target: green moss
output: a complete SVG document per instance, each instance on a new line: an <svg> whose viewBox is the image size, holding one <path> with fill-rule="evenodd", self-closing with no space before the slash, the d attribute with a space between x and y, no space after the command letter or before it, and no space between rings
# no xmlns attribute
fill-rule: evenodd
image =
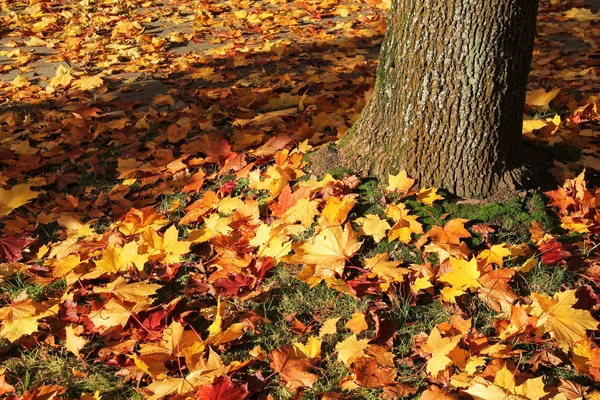
<svg viewBox="0 0 600 400"><path fill-rule="evenodd" d="M348 175L352 175L352 171L348 170L350 169L343 168L339 167L341 168L334 168L327 171L332 177L338 180L342 179Z"/></svg>

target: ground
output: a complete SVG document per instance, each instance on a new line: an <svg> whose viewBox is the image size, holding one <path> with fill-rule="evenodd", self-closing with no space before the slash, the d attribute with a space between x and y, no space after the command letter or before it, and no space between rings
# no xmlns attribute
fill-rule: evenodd
<svg viewBox="0 0 600 400"><path fill-rule="evenodd" d="M317 146L341 138L357 118L371 90L388 5L379 1L69 1L0 1L0 338L0 395L14 398L216 398L221 391L235 398L454 398L491 398L499 393L516 398L597 398L600 379L599 315L599 182L600 88L600 3L596 0L542 1L523 134L553 155L554 191L529 193L502 203L473 204L434 188L423 188L400 171L387 182L359 179L333 165L324 178L306 175L305 155Z"/></svg>

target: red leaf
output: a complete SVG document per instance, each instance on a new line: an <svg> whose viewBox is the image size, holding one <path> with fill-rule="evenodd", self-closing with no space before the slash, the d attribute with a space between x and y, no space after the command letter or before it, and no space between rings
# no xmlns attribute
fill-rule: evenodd
<svg viewBox="0 0 600 400"><path fill-rule="evenodd" d="M226 296L237 296L249 291L253 290L256 280L246 275L236 274L230 274L227 278L217 279L214 284L214 286L221 295Z"/></svg>
<svg viewBox="0 0 600 400"><path fill-rule="evenodd" d="M26 236L26 233L20 233L7 236L0 238L0 260L18 261L22 259L22 252L28 245L32 243L35 239Z"/></svg>
<svg viewBox="0 0 600 400"><path fill-rule="evenodd" d="M248 394L247 385L233 385L230 379L227 375L216 377L212 384L208 384L200 386L196 393L196 400L240 400L246 398L247 394Z"/></svg>
<svg viewBox="0 0 600 400"><path fill-rule="evenodd" d="M551 241L553 242L546 243L540 246L539 249L541 252L541 259L545 264L550 265L556 263L565 259L571 256L571 253L563 249L563 244L557 241Z"/></svg>
<svg viewBox="0 0 600 400"><path fill-rule="evenodd" d="M228 181L223 184L220 189L224 194L228 194L231 193L236 186L237 184L235 180L230 180L232 181Z"/></svg>

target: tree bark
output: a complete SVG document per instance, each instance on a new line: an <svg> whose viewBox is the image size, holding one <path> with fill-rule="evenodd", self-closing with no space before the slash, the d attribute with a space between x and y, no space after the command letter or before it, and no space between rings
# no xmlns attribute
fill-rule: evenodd
<svg viewBox="0 0 600 400"><path fill-rule="evenodd" d="M395 173L404 168L423 185L446 188L460 197L484 198L515 190L521 183L523 154L522 123L527 79L531 62L538 4L538 0L392 0L386 36L382 45L376 83L372 97L354 126L335 148L323 150L313 161L347 168L363 176L375 176L387 181L388 173Z"/></svg>

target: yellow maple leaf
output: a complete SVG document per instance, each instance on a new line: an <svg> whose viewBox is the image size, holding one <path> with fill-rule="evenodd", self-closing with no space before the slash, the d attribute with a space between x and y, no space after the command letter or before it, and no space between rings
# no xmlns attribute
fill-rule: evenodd
<svg viewBox="0 0 600 400"><path fill-rule="evenodd" d="M438 281L451 285L451 288L446 287L441 292L444 300L454 302L456 297L465 293L469 289L476 289L482 286L477 280L480 276L476 258L473 258L469 261L450 257L449 262L452 270L442 275L438 279Z"/></svg>
<svg viewBox="0 0 600 400"><path fill-rule="evenodd" d="M82 358L79 351L90 341L80 336L84 330L83 326L74 324L70 324L65 327L65 332L66 336L65 341L65 345L66 349L73 353L77 358Z"/></svg>
<svg viewBox="0 0 600 400"><path fill-rule="evenodd" d="M389 260L389 254L386 252L378 254L370 258L365 259L365 267L370 270L384 282L381 285L382 291L386 292L392 282L401 282L404 280L404 276L408 273L408 269L404 268L397 268L402 263L398 261Z"/></svg>
<svg viewBox="0 0 600 400"><path fill-rule="evenodd" d="M423 350L431 354L432 356L427 363L426 371L434 377L436 377L439 372L444 370L447 366L451 365L452 361L448 356L449 353L456 348L461 339L461 336L442 338L441 334L437 326L435 326L428 338L427 342L423 346Z"/></svg>
<svg viewBox="0 0 600 400"><path fill-rule="evenodd" d="M527 93L526 98L526 102L532 106L543 107L547 107L552 100L557 96L561 89L557 88L550 91L551 92L547 92L542 87L541 89L535 90Z"/></svg>
<svg viewBox="0 0 600 400"><path fill-rule="evenodd" d="M36 192L30 190L30 185L26 184L18 184L7 190L0 188L0 216L3 216L7 215L15 209L29 202L29 201L38 197L40 193Z"/></svg>
<svg viewBox="0 0 600 400"><path fill-rule="evenodd" d="M201 243L209 240L218 235L227 235L233 230L229 225L232 221L232 217L222 217L216 213L212 213L209 217L204 219L204 226L200 229L190 231L188 238L184 241L194 243Z"/></svg>
<svg viewBox="0 0 600 400"><path fill-rule="evenodd" d="M296 354L297 358L301 359L304 358L316 358L320 357L321 349L321 344L322 344L320 339L314 336L310 336L307 340L306 344L295 342L293 344Z"/></svg>
<svg viewBox="0 0 600 400"><path fill-rule="evenodd" d="M433 286L431 282L429 277L420 277L414 280L416 281L411 285L411 288L415 293L421 290L423 290L429 288Z"/></svg>
<svg viewBox="0 0 600 400"><path fill-rule="evenodd" d="M323 324L319 331L319 337L322 338L326 335L329 334L336 334L337 332L337 326L336 328L337 323L340 319L340 317L335 317L337 318L331 318L326 320Z"/></svg>
<svg viewBox="0 0 600 400"><path fill-rule="evenodd" d="M91 90L103 86L104 83L102 79L98 74L93 76L86 76L76 80L72 82L72 86L79 89L84 90Z"/></svg>
<svg viewBox="0 0 600 400"><path fill-rule="evenodd" d="M101 260L95 261L96 267L100 270L109 273L125 272L134 267L139 271L143 270L145 264L149 258L148 254L139 254L139 245L135 242L130 242L121 247L110 245L103 251Z"/></svg>
<svg viewBox="0 0 600 400"><path fill-rule="evenodd" d="M62 64L57 68L56 75L50 79L49 84L49 88L54 88L60 86L68 86L75 78L70 74L71 70L66 68Z"/></svg>
<svg viewBox="0 0 600 400"><path fill-rule="evenodd" d="M534 131L534 130L538 130L543 128L547 126L547 122L543 120L539 119L535 120L536 119L524 119L523 123L523 127L522 129L523 133L530 133Z"/></svg>
<svg viewBox="0 0 600 400"><path fill-rule="evenodd" d="M192 242L186 241L178 241L178 230L173 224L164 234L162 238L152 229L147 229L142 235L143 242L146 246L145 250L148 254L148 258L152 261L161 261L165 263L174 263L179 262L182 255L189 253Z"/></svg>
<svg viewBox="0 0 600 400"><path fill-rule="evenodd" d="M594 22L600 20L600 16L599 16L587 8L572 8L565 13L565 19L572 19L577 21L584 22L592 21Z"/></svg>
<svg viewBox="0 0 600 400"><path fill-rule="evenodd" d="M479 376L473 378L469 387L465 392L472 396L476 400L538 400L550 393L544 391L543 377L529 379L520 385L516 386L514 374L504 364L503 368L496 372L493 383L484 379Z"/></svg>
<svg viewBox="0 0 600 400"><path fill-rule="evenodd" d="M416 195L418 201L422 203L427 205L431 205L437 200L441 200L445 199L441 196L437 194L437 188L423 188L418 191Z"/></svg>
<svg viewBox="0 0 600 400"><path fill-rule="evenodd" d="M288 209L284 214L282 218L286 223L293 224L299 221L303 226L307 228L311 226L313 222L315 217L318 213L318 202L314 200L310 200L309 198L303 198L298 200L296 204Z"/></svg>
<svg viewBox="0 0 600 400"><path fill-rule="evenodd" d="M592 317L591 313L587 310L574 309L573 306L577 301L575 294L577 290L570 290L562 292L556 293L552 298L546 294L534 293L530 294L533 301L530 313L538 318L537 327L540 334L547 332L557 341L560 348L566 352L575 342L582 341L587 339L586 330L595 330L598 326L598 321Z"/></svg>
<svg viewBox="0 0 600 400"><path fill-rule="evenodd" d="M118 326L125 327L131 315L131 311L123 306L122 302L116 298L112 297L97 310L90 313L89 318L93 323L95 328L99 330L101 334L105 333L111 328Z"/></svg>
<svg viewBox="0 0 600 400"><path fill-rule="evenodd" d="M355 334L359 334L369 328L365 316L365 312L356 312L352 314L352 318L346 323L345 327Z"/></svg>
<svg viewBox="0 0 600 400"><path fill-rule="evenodd" d="M386 190L390 192L397 192L404 197L408 196L413 185L414 185L415 179L409 178L406 171L404 169L394 176L390 174L388 180L388 185Z"/></svg>
<svg viewBox="0 0 600 400"><path fill-rule="evenodd" d="M2 327L0 330L0 337L4 338L11 342L18 340L22 336L32 334L38 330L38 322L40 319L53 314L57 309L47 307L30 299L25 290L7 306L0 308L0 320Z"/></svg>
<svg viewBox="0 0 600 400"><path fill-rule="evenodd" d="M341 224L345 221L348 214L357 202L354 198L347 196L340 200L338 197L333 196L329 196L326 205L321 214L319 223L322 225L337 225Z"/></svg>
<svg viewBox="0 0 600 400"><path fill-rule="evenodd" d="M491 248L483 250L477 255L477 259L481 262L481 267L484 268L492 264L496 264L497 266L502 267L503 263L503 258L512 254L510 247L504 243L491 246Z"/></svg>
<svg viewBox="0 0 600 400"><path fill-rule="evenodd" d="M356 334L352 334L343 341L337 343L335 348L338 353L338 361L343 362L346 366L350 366L351 362L357 359L365 356L365 350L368 346L369 339L364 339L358 340Z"/></svg>
<svg viewBox="0 0 600 400"><path fill-rule="evenodd" d="M352 228L349 222L345 227L337 226L330 226L322 229L309 241L293 248L297 253L284 259L288 262L297 263L312 264L324 271L329 271L332 273L322 276L331 276L335 273L341 276L347 260L353 256L359 249L362 243L357 241L357 234Z"/></svg>
<svg viewBox="0 0 600 400"><path fill-rule="evenodd" d="M237 339L244 334L243 323L235 323L230 325L227 329L223 330L222 323L223 325L223 319L222 317L226 306L226 302L222 303L219 298L217 302L215 319L208 329L208 337L206 342L214 345L218 345L232 341Z"/></svg>
<svg viewBox="0 0 600 400"><path fill-rule="evenodd" d="M418 216L411 215L407 215L395 223L388 232L388 239L390 242L397 239L405 243L409 243L412 239L412 234L423 234L422 224L417 221Z"/></svg>
<svg viewBox="0 0 600 400"><path fill-rule="evenodd" d="M155 295L158 289L159 289L163 286L151 283L147 281L128 283L123 277L119 276L117 279L107 284L105 288L97 287L93 289L93 293L108 293L113 295L125 302L130 302L135 304L133 312L137 312L145 310L152 304L153 300L151 296Z"/></svg>
<svg viewBox="0 0 600 400"><path fill-rule="evenodd" d="M386 237L386 233L391 227L388 222L382 219L378 215L372 214L368 214L363 217L356 219L355 222L361 225L361 230L360 228L359 234L372 236L376 243L379 243L382 239Z"/></svg>

